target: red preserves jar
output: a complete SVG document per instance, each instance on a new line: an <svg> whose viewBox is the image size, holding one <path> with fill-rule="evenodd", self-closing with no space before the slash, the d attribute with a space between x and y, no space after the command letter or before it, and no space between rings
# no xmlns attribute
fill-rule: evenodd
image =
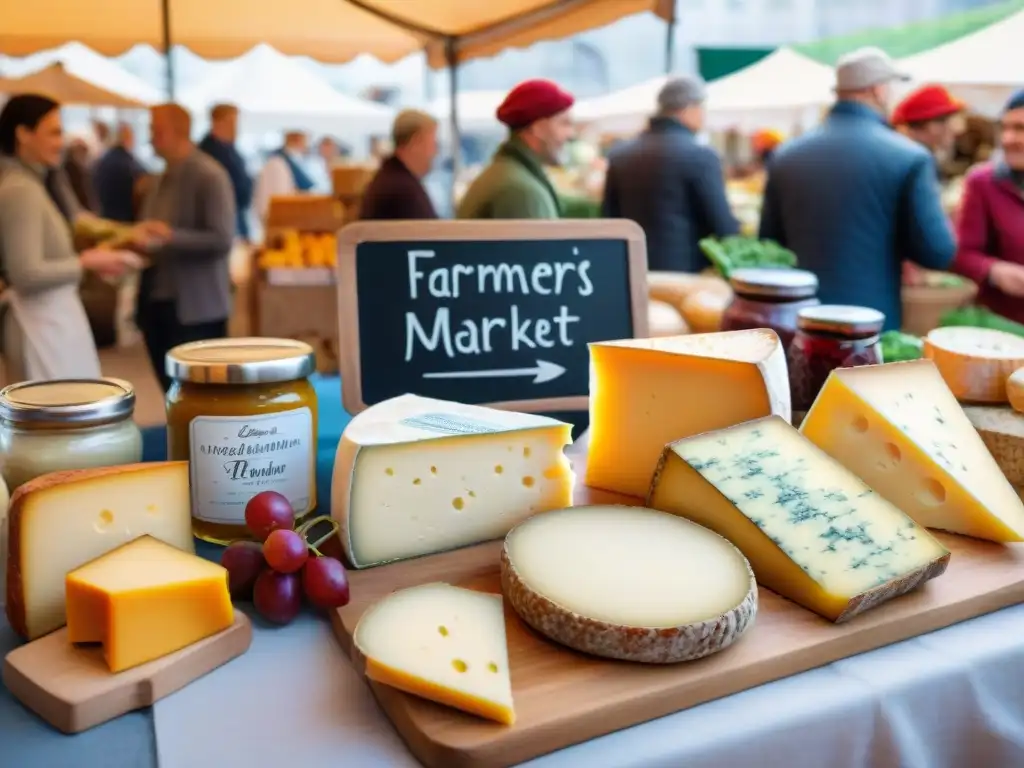
<svg viewBox="0 0 1024 768"><path fill-rule="evenodd" d="M797 320L798 329L788 352L788 363L794 420L809 409L833 369L878 364L883 363L878 339L886 318L882 312L866 307L838 305L821 305L800 310Z"/></svg>
<svg viewBox="0 0 1024 768"><path fill-rule="evenodd" d="M785 348L789 347L797 328L797 316L799 311L805 308L820 305L816 295L818 281L814 274L804 270L780 268L742 268L732 272L729 281L735 296L723 314L721 326L722 331L764 328L770 328L778 334Z"/></svg>

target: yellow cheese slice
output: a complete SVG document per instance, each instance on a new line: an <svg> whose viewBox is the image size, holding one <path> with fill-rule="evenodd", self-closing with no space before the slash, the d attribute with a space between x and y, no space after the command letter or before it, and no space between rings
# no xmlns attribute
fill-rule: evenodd
<svg viewBox="0 0 1024 768"><path fill-rule="evenodd" d="M781 418L770 417L674 442L666 448L647 503L650 507L683 516L720 534L739 548L751 564L759 583L831 621L842 622L944 573L950 554L933 536L807 440Z"/></svg>
<svg viewBox="0 0 1024 768"><path fill-rule="evenodd" d="M1024 542L1024 504L993 458L978 433L931 360L920 360L884 365L837 369L833 371L800 428L803 434L923 526L1000 542Z"/></svg>
<svg viewBox="0 0 1024 768"><path fill-rule="evenodd" d="M115 673L173 653L230 627L235 619L228 589L228 573L222 566L178 549L149 536L143 536L69 573L66 578L67 627L69 640L74 643L101 643L110 671Z"/></svg>
<svg viewBox="0 0 1024 768"><path fill-rule="evenodd" d="M502 597L439 583L432 583L397 591L369 608L359 621L354 634L354 643L366 660L366 674L372 680L475 715L509 725L515 722Z"/></svg>
<svg viewBox="0 0 1024 768"><path fill-rule="evenodd" d="M540 415L519 413L407 395L379 403L357 415L345 428L337 453L332 491L332 514L339 523L342 542L351 565L358 568L429 554L503 537L514 525L536 512L570 505L575 478L563 449L571 442L571 425Z"/></svg>
<svg viewBox="0 0 1024 768"><path fill-rule="evenodd" d="M1008 403L1007 379L1015 371L1024 366L1024 338L998 330L966 327L944 327L932 330L924 339L924 356L934 362L947 385L957 399L966 402L991 403Z"/></svg>
<svg viewBox="0 0 1024 768"><path fill-rule="evenodd" d="M1007 398L1012 408L1019 413L1024 414L1024 366L1014 371L1008 378L1006 384L1007 394Z"/></svg>
<svg viewBox="0 0 1024 768"><path fill-rule="evenodd" d="M775 413L788 420L791 416L789 387L784 351L777 335L771 330L745 330L731 332L648 339L632 339L591 344L590 437L586 479L587 485L642 498L646 495L664 445L673 440Z"/></svg>

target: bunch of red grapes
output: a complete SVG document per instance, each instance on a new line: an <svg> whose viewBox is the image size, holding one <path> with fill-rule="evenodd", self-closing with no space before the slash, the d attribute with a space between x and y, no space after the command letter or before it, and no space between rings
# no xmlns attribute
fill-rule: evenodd
<svg viewBox="0 0 1024 768"><path fill-rule="evenodd" d="M301 610L303 597L316 608L325 609L341 607L349 603L350 595L346 569L338 559L311 552L304 536L294 530L295 518L294 510L286 497L274 491L264 491L251 498L245 509L245 525L256 540L235 542L225 549L220 562L229 573L229 589L233 599L252 600L257 612L271 623L284 624L291 622Z"/></svg>

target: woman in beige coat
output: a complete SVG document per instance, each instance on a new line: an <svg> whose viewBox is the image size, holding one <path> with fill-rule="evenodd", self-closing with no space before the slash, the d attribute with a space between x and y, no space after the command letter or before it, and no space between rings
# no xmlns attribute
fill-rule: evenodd
<svg viewBox="0 0 1024 768"><path fill-rule="evenodd" d="M100 374L98 354L78 289L84 269L115 278L138 263L138 257L130 252L96 248L77 254L73 245L72 229L75 219L83 215L68 184L58 169L62 160L63 141L59 103L42 96L25 94L12 97L0 111L0 273L5 284L2 329L3 353L9 382L33 379L97 378Z"/></svg>

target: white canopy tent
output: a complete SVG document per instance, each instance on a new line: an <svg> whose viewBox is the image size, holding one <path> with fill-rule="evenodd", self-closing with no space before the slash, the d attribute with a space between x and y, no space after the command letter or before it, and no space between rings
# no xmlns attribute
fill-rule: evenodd
<svg viewBox="0 0 1024 768"><path fill-rule="evenodd" d="M972 109L989 116L997 115L1008 97L1016 90L1024 86L1024 57L1021 53L1021 47L1024 43L1024 10L989 26L935 48L900 60L900 67L912 77L915 84L934 83L945 85L955 95L970 105Z"/></svg>
<svg viewBox="0 0 1024 768"><path fill-rule="evenodd" d="M481 132L504 131L505 129L496 119L496 112L506 95L507 91L491 90L470 90L457 92L456 105L460 129L464 132ZM444 121L451 112L451 99L445 94L433 100L426 107L427 111Z"/></svg>
<svg viewBox="0 0 1024 768"><path fill-rule="evenodd" d="M834 74L832 69L788 48L781 48L751 65L708 84L707 127L711 130L737 129L746 132L764 128L774 128L785 132L817 122L822 109L834 100ZM628 133L639 131L656 107L657 94L668 78L660 77L614 93L579 102L575 110L575 117L595 131Z"/></svg>

